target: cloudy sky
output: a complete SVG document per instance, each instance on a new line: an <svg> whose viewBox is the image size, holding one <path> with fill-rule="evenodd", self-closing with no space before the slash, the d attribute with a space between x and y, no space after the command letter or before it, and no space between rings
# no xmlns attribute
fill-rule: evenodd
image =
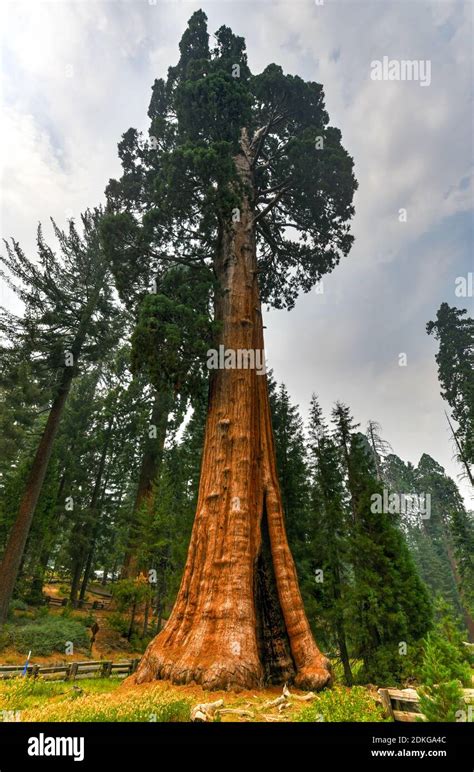
<svg viewBox="0 0 474 772"><path fill-rule="evenodd" d="M323 292L302 296L292 312L271 312L266 316L268 359L278 380L283 380L305 415L312 391L317 393L327 414L336 398L348 403L363 428L370 417L380 422L385 437L401 457L416 464L424 451L434 456L454 478L458 475L438 387L435 360L436 344L424 331L442 301L473 310L473 297L457 298L455 280L473 270L473 4L468 0L323 0L270 0L199 2L188 0L78 0L4 1L1 20L3 137L1 227L3 237L15 236L27 250L34 250L36 224L53 216L59 223L102 201L106 182L121 173L115 145L130 126L146 131L151 84L176 62L179 40L190 15L201 6L208 16L210 33L225 24L246 38L250 68L258 73L270 62L278 62L284 70L324 84L330 121L341 129L345 146L353 156L359 185L353 231L357 240L351 253L323 283ZM371 62L388 58L431 62L431 84L426 87L415 81L372 81ZM0 303L12 304L7 290L0 288ZM406 354L407 366L399 366L400 354ZM400 209L406 210L406 221L400 221Z"/></svg>

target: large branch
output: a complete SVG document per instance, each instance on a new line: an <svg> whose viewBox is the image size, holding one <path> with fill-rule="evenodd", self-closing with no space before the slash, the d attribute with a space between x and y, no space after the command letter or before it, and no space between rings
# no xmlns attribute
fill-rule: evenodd
<svg viewBox="0 0 474 772"><path fill-rule="evenodd" d="M268 214L276 205L280 200L285 193L290 189L290 185L287 184L282 186L282 187L275 197L270 201L264 209L257 213L253 221L254 225L260 220Z"/></svg>
<svg viewBox="0 0 474 772"><path fill-rule="evenodd" d="M178 257L155 252L151 250L148 250L148 254L152 257L169 262L177 263L184 265L188 267L200 269L206 265L202 257L197 257L186 259Z"/></svg>
<svg viewBox="0 0 474 772"><path fill-rule="evenodd" d="M284 112L278 115L276 109L274 108L271 113L268 123L255 131L250 146L251 151L253 152L252 167L255 167L256 164L262 151L265 140L271 130L288 117L288 113Z"/></svg>

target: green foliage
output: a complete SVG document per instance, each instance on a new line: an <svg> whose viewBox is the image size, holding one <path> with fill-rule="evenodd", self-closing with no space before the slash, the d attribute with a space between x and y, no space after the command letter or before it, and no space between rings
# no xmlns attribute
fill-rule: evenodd
<svg viewBox="0 0 474 772"><path fill-rule="evenodd" d="M471 617L474 617L474 512L466 513L464 507L460 506L453 509L451 513L450 533L454 547L455 555L460 578L460 588L463 600Z"/></svg>
<svg viewBox="0 0 474 772"><path fill-rule="evenodd" d="M436 356L438 367L438 375L442 390L441 395L449 404L452 410L452 416L459 426L456 435L459 442L460 460L467 467L474 464L474 380L473 376L474 366L474 319L469 317L466 310L450 306L446 303L442 303L437 313L436 322L430 321L427 325L427 332L434 335L435 339L439 341L439 350Z"/></svg>
<svg viewBox="0 0 474 772"><path fill-rule="evenodd" d="M353 161L341 144L341 131L329 125L322 86L285 73L277 64L271 64L256 77L249 70L244 40L223 25L216 33L214 47L210 49L206 15L198 10L190 19L180 44L180 57L176 66L169 69L167 80L155 80L148 114L150 122L148 142L133 128L125 133L118 149L124 171L120 180L112 180L107 188L108 210L104 241L123 292L130 296L124 277L127 271L139 281L139 293L157 277L159 285L170 263L191 266L194 273L217 266L219 240L234 208L239 207L244 193L251 195L251 205L259 216L256 234L258 245L261 295L265 303L291 307L299 291L308 291L323 274L333 269L352 246L349 223L353 213L352 198L357 185L353 173ZM254 190L246 191L237 173L233 157L242 152L245 133L254 150ZM324 149L316 149L316 136L324 139ZM268 191L276 193L274 201Z"/></svg>
<svg viewBox="0 0 474 772"><path fill-rule="evenodd" d="M337 441L341 452L347 480L351 511L349 560L353 571L354 579L351 585L349 603L351 624L349 633L355 649L354 654L363 658L365 666L359 677L367 682L382 684L400 680L404 669L404 656L399 653L399 643L411 644L424 636L431 624L431 606L427 590L419 576L402 533L392 515L372 507L374 495L383 496L382 484L377 480L377 472L372 451L365 437L357 433L347 407L338 403L333 413Z"/></svg>
<svg viewBox="0 0 474 772"><path fill-rule="evenodd" d="M389 720L384 718L382 709L371 694L364 688L356 686L349 689L344 687L337 687L322 691L310 705L298 714L296 720L303 722L383 722Z"/></svg>
<svg viewBox="0 0 474 772"><path fill-rule="evenodd" d="M470 687L472 683L472 673L469 663L469 656L460 634L445 602L438 600L437 607L438 620L433 631L429 633L425 641L424 656L420 676L423 685L420 689L420 709L428 721L441 721L452 722L457 720L457 712L466 708L463 699L462 687Z"/></svg>
<svg viewBox="0 0 474 772"><path fill-rule="evenodd" d="M6 625L4 630L5 636L2 643L3 647L12 646L19 652L27 654L30 649L33 656L47 656L56 651L64 654L68 642L72 642L75 650L89 648L89 636L86 628L81 622L57 616L50 616L39 620L35 620L28 624L14 625Z"/></svg>
<svg viewBox="0 0 474 772"><path fill-rule="evenodd" d="M300 576L303 576L306 570L305 559L307 550L305 546L308 530L308 497L309 489L305 442L302 419L296 406L292 405L288 392L283 383L278 386L270 377L269 382L269 395L276 450L276 460L278 470L288 538L292 546L292 551Z"/></svg>
<svg viewBox="0 0 474 772"><path fill-rule="evenodd" d="M110 612L107 617L107 623L109 627L122 635L126 635L128 632L130 624L128 617L122 613L118 612Z"/></svg>
<svg viewBox="0 0 474 772"><path fill-rule="evenodd" d="M132 371L143 372L158 391L170 391L181 396L184 401L199 392L202 383L207 381L206 352L211 345L217 326L209 320L209 300L212 283L212 275L178 266L168 270L160 283L159 292L146 295L139 306L137 323L132 338Z"/></svg>
<svg viewBox="0 0 474 772"><path fill-rule="evenodd" d="M28 610L28 606L23 600L18 598L13 598L10 604L10 610L13 611L24 611Z"/></svg>
<svg viewBox="0 0 474 772"><path fill-rule="evenodd" d="M435 592L442 594L445 599L455 607L458 614L465 621L472 598L471 580L473 575L473 567L471 547L473 534L472 517L466 511L456 483L446 475L444 469L427 454L423 454L416 470L416 483L419 490L431 492L431 510L430 517L424 521L423 537L418 539L418 543L429 541L425 548L428 557L434 557L432 564L428 560L425 570L433 585Z"/></svg>
<svg viewBox="0 0 474 772"><path fill-rule="evenodd" d="M321 634L331 652L336 650L342 664L346 683L351 686L353 677L349 660L347 628L348 602L350 595L351 569L349 558L350 521L342 467L337 446L330 436L317 400L313 394L310 409L309 432L309 457L312 483L310 507L311 513L310 559L311 573L306 583L322 615L325 625L321 625Z"/></svg>
<svg viewBox="0 0 474 772"><path fill-rule="evenodd" d="M444 666L438 659L440 652L439 639L433 640L432 636L428 635L425 646L425 653L422 674L424 685L420 690L420 698L419 703L421 711L426 717L427 721L436 721L455 722L458 711L464 708L462 688L461 682L457 679L452 678L450 666ZM446 647L443 647L442 655L446 653Z"/></svg>
<svg viewBox="0 0 474 772"><path fill-rule="evenodd" d="M117 603L117 607L122 611L129 609L133 604L137 604L143 601L150 592L149 584L141 577L137 579L122 579L115 583L113 587L113 596Z"/></svg>

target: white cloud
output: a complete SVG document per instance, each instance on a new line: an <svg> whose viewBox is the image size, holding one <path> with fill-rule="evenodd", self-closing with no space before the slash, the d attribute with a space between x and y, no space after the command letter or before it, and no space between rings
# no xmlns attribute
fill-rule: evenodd
<svg viewBox="0 0 474 772"><path fill-rule="evenodd" d="M155 6L136 0L129 2L30 2L9 4L2 20L4 64L3 82L5 157L4 164L3 235L15 235L28 249L33 246L37 222L53 215L61 224L67 210L78 212L100 201L108 178L119 173L116 144L128 126L146 129L151 84L177 61L179 39L192 12L202 6L208 15L210 33L225 23L246 38L250 67L257 72L274 60L285 70L324 84L330 120L342 130L344 143L354 157L360 186L356 195L355 244L352 253L325 282L325 299L312 294L301 299L292 314L270 314L268 336L276 376L286 380L293 396L304 405L314 389L322 393L326 407L338 397L346 400L363 423L371 416L382 423L396 451L416 462L424 450L437 458L454 474L434 362L434 343L424 334L424 323L434 316L442 298L454 303L452 292L454 277L466 272L465 255L454 220L472 207L472 5L468 2L354 2L327 0L322 7L312 2L162 2ZM422 89L417 83L375 82L370 79L370 62L385 57L432 60L432 85ZM404 350L408 336L414 347L405 373L394 370L390 352ZM398 222L398 209L408 209L408 223ZM443 223L444 228L436 248L434 235ZM68 64L73 67L73 78L66 77Z"/></svg>

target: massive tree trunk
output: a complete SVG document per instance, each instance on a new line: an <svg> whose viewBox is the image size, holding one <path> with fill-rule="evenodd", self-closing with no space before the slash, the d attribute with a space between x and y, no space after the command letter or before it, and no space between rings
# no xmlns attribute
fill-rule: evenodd
<svg viewBox="0 0 474 772"><path fill-rule="evenodd" d="M301 688L321 689L330 679L328 662L315 643L305 614L294 564L287 542L276 464L266 377L253 369L217 369L211 379L208 411L197 508L186 565L176 603L164 630L150 643L132 680L140 683L161 677L177 683L197 682L207 689L232 688L255 688L267 683L292 680ZM263 352L263 326L257 279L255 232L251 200L243 198L239 221L223 229L215 267L220 282L220 292L216 300L216 317L222 324L220 342L227 349ZM242 179L252 189L250 148L248 143L235 160Z"/></svg>
<svg viewBox="0 0 474 772"><path fill-rule="evenodd" d="M6 621L8 613L9 604L15 585L34 513L46 474L54 443L59 427L61 418L73 378L73 367L65 367L57 395L52 406L39 444L34 458L26 486L25 492L20 503L18 515L11 530L0 567L0 624Z"/></svg>

